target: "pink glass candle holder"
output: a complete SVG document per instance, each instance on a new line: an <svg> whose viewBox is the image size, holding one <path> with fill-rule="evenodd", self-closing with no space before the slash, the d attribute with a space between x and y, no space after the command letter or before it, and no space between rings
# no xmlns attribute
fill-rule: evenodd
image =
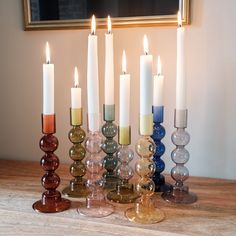
<svg viewBox="0 0 236 236"><path fill-rule="evenodd" d="M104 194L104 189L105 181L102 175L104 170L103 164L104 162L101 146L102 146L103 140L100 132L96 131L95 133L90 131L87 138L85 142L85 147L87 151L87 156L85 161L87 169L87 180L86 184L88 189L88 193L85 204L82 204L78 209L78 213L85 216L94 217L104 217L112 214L114 210L113 206L106 202Z"/></svg>

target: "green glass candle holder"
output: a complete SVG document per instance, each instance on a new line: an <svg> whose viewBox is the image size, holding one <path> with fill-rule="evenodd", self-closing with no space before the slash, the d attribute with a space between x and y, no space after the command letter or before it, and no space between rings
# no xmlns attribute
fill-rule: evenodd
<svg viewBox="0 0 236 236"><path fill-rule="evenodd" d="M103 114L105 123L102 127L102 133L105 137L106 138L103 142L101 147L104 153L105 151L106 155L104 158L104 163L105 171L103 175L105 179L105 188L112 189L114 189L119 181L119 179L116 174L115 170L117 166L118 162L117 158L115 154L117 152L118 146L117 142L113 139L117 134L117 126L113 122L115 119L115 105L104 105L103 108Z"/></svg>
<svg viewBox="0 0 236 236"><path fill-rule="evenodd" d="M73 146L70 148L69 153L70 158L74 161L71 165L70 168L70 174L74 177L70 182L69 186L66 187L62 192L65 196L70 197L77 198L86 197L88 193L86 186L86 181L83 177L85 176L86 172L86 168L84 163L82 162L85 157L86 153L86 151L82 144L84 141L86 136L85 131L81 128L82 122L82 109L70 109L70 121L72 128L69 132L68 136L69 140L73 143Z"/></svg>

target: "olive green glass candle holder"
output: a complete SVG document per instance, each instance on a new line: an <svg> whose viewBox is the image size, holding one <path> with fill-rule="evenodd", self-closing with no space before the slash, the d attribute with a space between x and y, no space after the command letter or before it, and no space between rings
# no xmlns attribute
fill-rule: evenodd
<svg viewBox="0 0 236 236"><path fill-rule="evenodd" d="M85 131L81 128L82 124L82 108L72 109L71 107L70 112L70 121L72 128L69 132L68 135L69 140L73 143L73 146L70 148L69 153L70 158L74 161L71 165L70 168L70 174L74 177L70 182L69 186L66 187L62 192L65 196L77 198L86 197L88 193L86 186L86 181L83 177L85 176L86 172L86 168L84 163L82 162L85 157L86 153L86 151L82 144L85 139L86 133L85 135Z"/></svg>
<svg viewBox="0 0 236 236"><path fill-rule="evenodd" d="M117 152L117 159L119 160L120 164L118 165L116 173L120 180L115 189L111 191L107 194L107 199L114 202L119 203L125 204L128 203L132 203L137 199L139 195L134 191L134 187L133 184L130 184L129 181L133 176L134 174L133 170L129 165L129 164L132 160L134 156L134 152L133 151L129 146L131 143L131 127L119 127L118 131L119 141L120 146Z"/></svg>
<svg viewBox="0 0 236 236"><path fill-rule="evenodd" d="M117 152L118 146L117 142L113 139L117 134L117 125L113 122L115 119L115 105L104 105L103 108L103 115L105 123L102 127L102 133L105 137L106 138L103 142L101 147L103 151L106 155L104 158L104 163L105 171L103 175L105 179L105 188L112 189L114 189L119 181L119 179L116 174L115 170L117 166L118 162L117 158L115 154Z"/></svg>

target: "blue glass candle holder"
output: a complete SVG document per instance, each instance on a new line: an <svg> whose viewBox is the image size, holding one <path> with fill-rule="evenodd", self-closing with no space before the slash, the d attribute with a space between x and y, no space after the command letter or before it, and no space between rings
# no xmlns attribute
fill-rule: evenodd
<svg viewBox="0 0 236 236"><path fill-rule="evenodd" d="M153 128L153 135L151 136L154 141L156 145L156 150L154 156L153 155L153 160L156 166L156 170L152 178L155 184L155 192L166 192L171 190L172 186L169 184L165 182L165 177L161 174L164 170L165 168L165 164L163 160L161 158L165 152L165 146L161 141L164 137L166 133L165 129L161 123L163 123L164 113L164 107L162 106L153 106L153 119L154 123Z"/></svg>

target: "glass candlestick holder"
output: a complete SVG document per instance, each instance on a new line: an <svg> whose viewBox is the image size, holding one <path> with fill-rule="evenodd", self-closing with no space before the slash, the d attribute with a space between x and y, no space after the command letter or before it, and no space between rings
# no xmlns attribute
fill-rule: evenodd
<svg viewBox="0 0 236 236"><path fill-rule="evenodd" d="M59 165L59 158L53 153L58 147L58 139L53 135L56 131L55 118L55 114L50 115L46 115L42 114L42 131L44 135L40 141L40 149L45 152L44 156L42 157L40 162L41 166L45 173L41 180L42 185L47 191L43 192L41 200L34 203L32 207L35 211L45 213L51 213L60 212L68 209L71 205L70 201L61 197L61 193L57 190L56 190L60 183L60 178L55 172Z"/></svg>
<svg viewBox="0 0 236 236"><path fill-rule="evenodd" d="M129 146L131 143L131 127L119 127L118 131L119 141L120 146L117 152L117 157L120 163L117 168L117 175L120 179L120 180L117 184L116 189L115 189L111 191L107 194L107 199L114 202L119 203L125 204L126 203L133 203L139 196L134 190L133 184L130 184L129 181L133 176L134 174L133 170L129 165L129 164L132 160L134 156L134 152L132 150Z"/></svg>
<svg viewBox="0 0 236 236"><path fill-rule="evenodd" d="M155 184L155 192L166 192L171 190L172 186L169 184L165 182L165 177L161 174L164 170L165 168L165 164L163 160L161 158L165 152L165 146L162 142L161 140L165 137L166 132L164 126L162 125L163 121L164 113L164 107L162 106L153 106L153 119L154 123L153 128L153 135L151 136L154 141L156 145L156 150L154 155L153 158L156 168L156 170L152 178Z"/></svg>
<svg viewBox="0 0 236 236"><path fill-rule="evenodd" d="M152 156L154 155L155 151L155 144L150 135L152 135L153 123L153 114L150 115L140 116L140 130L141 138L137 141L136 146L136 152L140 158L136 163L135 168L136 172L139 177L136 186L136 190L140 196L140 199L136 202L134 207L129 209L125 213L126 217L131 221L138 223L146 224L150 224L159 222L164 219L164 213L160 210L154 206L153 202L151 201L151 197L154 193L155 189L155 184L152 177L155 172L155 164L152 160Z"/></svg>
<svg viewBox="0 0 236 236"><path fill-rule="evenodd" d="M117 134L117 126L113 122L115 119L115 105L104 105L103 108L103 115L105 123L102 127L102 133L105 137L106 138L103 142L102 144L102 148L103 152L107 155L104 157L104 166L106 170L103 175L105 179L105 188L112 189L114 189L119 181L119 179L116 174L115 169L117 166L118 162L117 158L115 154L117 152L118 146L117 142L113 139Z"/></svg>
<svg viewBox="0 0 236 236"><path fill-rule="evenodd" d="M177 165L171 169L171 174L172 178L177 182L173 185L173 189L169 192L165 192L162 196L164 200L175 203L180 204L189 204L193 203L197 201L197 197L195 193L189 192L189 187L183 183L189 178L189 170L183 165L188 162L190 154L184 147L189 143L190 139L190 134L184 130L187 128L187 109L185 110L175 110L175 117L174 122L176 130L172 135L172 141L176 148L172 151L171 155L172 161Z"/></svg>
<svg viewBox="0 0 236 236"><path fill-rule="evenodd" d="M86 153L86 151L82 144L84 140L86 135L84 130L81 128L82 124L82 108L71 108L70 111L70 121L72 128L69 132L68 135L69 140L73 143L73 146L70 148L69 153L70 158L74 161L71 165L70 168L70 174L75 178L70 181L69 187L68 185L62 192L65 196L78 198L85 197L86 197L88 193L87 190L86 185L86 181L83 177L85 176L86 172L86 168L84 163L82 162L85 157Z"/></svg>
<svg viewBox="0 0 236 236"><path fill-rule="evenodd" d="M86 185L88 189L88 194L86 198L86 202L78 208L78 213L85 216L94 217L104 217L113 214L114 210L113 206L106 202L104 194L104 187L105 181L102 175L104 170L103 165L103 157L101 148L103 141L100 131L89 131L88 137L86 139L85 143L85 147L87 152L87 156L85 161L87 169L87 180ZM99 115L98 117L95 119L99 119Z"/></svg>

